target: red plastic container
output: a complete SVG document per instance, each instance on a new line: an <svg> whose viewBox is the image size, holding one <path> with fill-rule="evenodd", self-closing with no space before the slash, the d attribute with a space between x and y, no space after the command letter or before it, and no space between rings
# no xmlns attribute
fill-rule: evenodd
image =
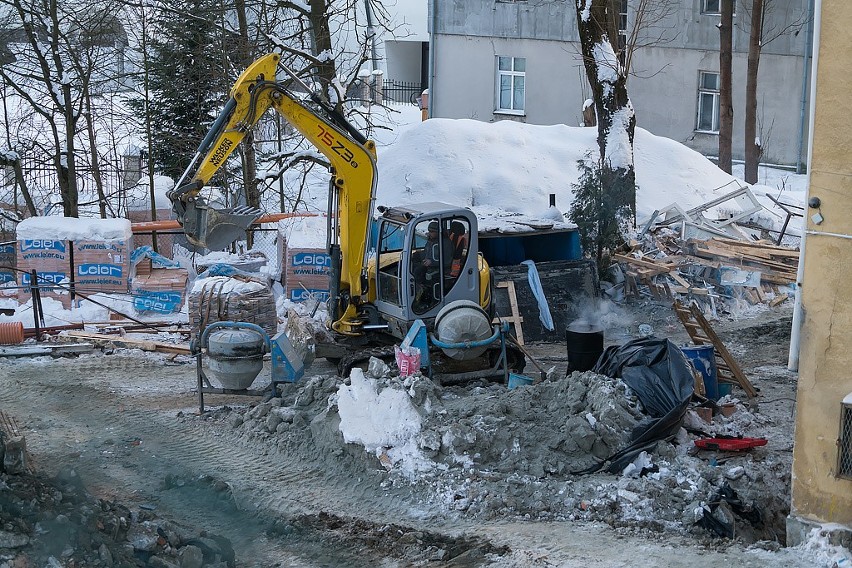
<svg viewBox="0 0 852 568"><path fill-rule="evenodd" d="M755 447L767 445L767 439L763 438L745 438L707 438L695 440L695 445L701 449L707 450L738 451L744 451Z"/></svg>

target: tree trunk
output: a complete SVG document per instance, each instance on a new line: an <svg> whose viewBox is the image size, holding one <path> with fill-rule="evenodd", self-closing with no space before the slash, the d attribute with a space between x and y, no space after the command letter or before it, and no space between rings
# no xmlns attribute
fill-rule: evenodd
<svg viewBox="0 0 852 568"><path fill-rule="evenodd" d="M94 119L91 107L91 95L88 91L83 93L86 107L85 119L89 140L89 150L91 154L91 164L92 174L98 197L99 212L102 219L107 218L107 199L104 191L102 175L99 166L99 157L94 125Z"/></svg>
<svg viewBox="0 0 852 568"><path fill-rule="evenodd" d="M745 117L745 146L744 150L745 158L744 178L747 183L753 184L758 182L758 167L762 151L762 144L757 131L757 82L759 61L760 57L764 4L764 0L753 0L752 5L748 58L747 65Z"/></svg>
<svg viewBox="0 0 852 568"><path fill-rule="evenodd" d="M310 8L309 19L312 30L313 48L313 54L318 55L324 53L333 53L332 41L329 23L328 4L327 0L310 0ZM324 96L330 99L329 91L333 89L333 83L336 77L336 66L332 57L324 57L320 63L315 65L319 79L325 91ZM342 111L342 100L330 100L333 107L338 111Z"/></svg>
<svg viewBox="0 0 852 568"><path fill-rule="evenodd" d="M602 185L604 193L611 196L627 194L635 225L636 208L635 173L633 158L633 143L636 120L633 107L628 95L624 70L617 58L608 37L610 17L606 11L610 0L577 0L578 25L586 74L592 90L597 119Z"/></svg>
<svg viewBox="0 0 852 568"><path fill-rule="evenodd" d="M75 114L70 84L62 84L63 99L65 103L64 110L64 121L65 135L64 144L65 150L58 149L60 156L64 153L65 160L60 169L60 174L65 176L65 195L63 199L63 203L66 217L79 217L79 196L76 182L75 149L76 118Z"/></svg>
<svg viewBox="0 0 852 568"><path fill-rule="evenodd" d="M732 137L734 112L732 102L732 39L734 0L721 0L720 44L720 101L718 167L729 174L732 172Z"/></svg>
<svg viewBox="0 0 852 568"><path fill-rule="evenodd" d="M26 182L20 160L19 159L14 161L12 165L13 167L16 182L20 189L29 213L31 217L37 216L38 214L36 207L33 201Z"/></svg>

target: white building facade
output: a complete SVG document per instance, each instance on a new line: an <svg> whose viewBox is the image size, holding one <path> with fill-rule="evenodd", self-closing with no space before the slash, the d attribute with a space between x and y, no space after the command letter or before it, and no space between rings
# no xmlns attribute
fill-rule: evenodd
<svg viewBox="0 0 852 568"><path fill-rule="evenodd" d="M430 0L429 24L431 33L429 64L430 116L488 121L513 120L535 124L583 125L583 103L591 96L582 61L576 21L575 0ZM655 134L671 138L711 157L718 154L719 102L719 0L657 0L668 7L658 19L639 27L627 88L636 111L637 125ZM765 17L763 46L759 66L757 98L758 133L764 151L761 162L797 166L806 158L808 89L809 80L811 0L773 0ZM745 93L750 14L746 13L742 2L735 2L733 53L734 159L743 159ZM633 0L623 0L620 27L629 36L637 18Z"/></svg>

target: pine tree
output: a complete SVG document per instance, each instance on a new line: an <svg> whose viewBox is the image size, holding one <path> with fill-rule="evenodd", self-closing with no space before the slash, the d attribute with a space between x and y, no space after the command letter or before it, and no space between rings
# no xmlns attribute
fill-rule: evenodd
<svg viewBox="0 0 852 568"><path fill-rule="evenodd" d="M176 180L180 177L225 101L230 82L226 69L227 55L222 48L220 31L215 19L221 12L219 3L211 0L172 0L167 8L161 10L153 25L154 31L150 44L149 82L150 98L146 103L153 119L151 155L160 171Z"/></svg>
<svg viewBox="0 0 852 568"><path fill-rule="evenodd" d="M591 160L591 154L587 153L584 159L577 162L578 168L581 173L578 183L572 185L574 192L574 199L568 214L569 219L577 225L583 250L596 261L599 274L603 278L610 266L612 252L624 243L624 234L631 224L632 214L630 197L635 194L635 187L630 184L615 182L606 182L608 178L598 163Z"/></svg>

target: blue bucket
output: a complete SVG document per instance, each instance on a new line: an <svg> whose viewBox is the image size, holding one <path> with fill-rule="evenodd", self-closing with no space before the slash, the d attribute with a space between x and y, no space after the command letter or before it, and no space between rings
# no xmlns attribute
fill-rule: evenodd
<svg viewBox="0 0 852 568"><path fill-rule="evenodd" d="M716 363L715 359L714 348L712 345L692 345L682 347L681 350L692 365L701 375L704 383L707 398L715 401L720 398Z"/></svg>
<svg viewBox="0 0 852 568"><path fill-rule="evenodd" d="M508 389L513 389L522 386L532 385L535 379L517 374L511 373L510 372L508 382Z"/></svg>

